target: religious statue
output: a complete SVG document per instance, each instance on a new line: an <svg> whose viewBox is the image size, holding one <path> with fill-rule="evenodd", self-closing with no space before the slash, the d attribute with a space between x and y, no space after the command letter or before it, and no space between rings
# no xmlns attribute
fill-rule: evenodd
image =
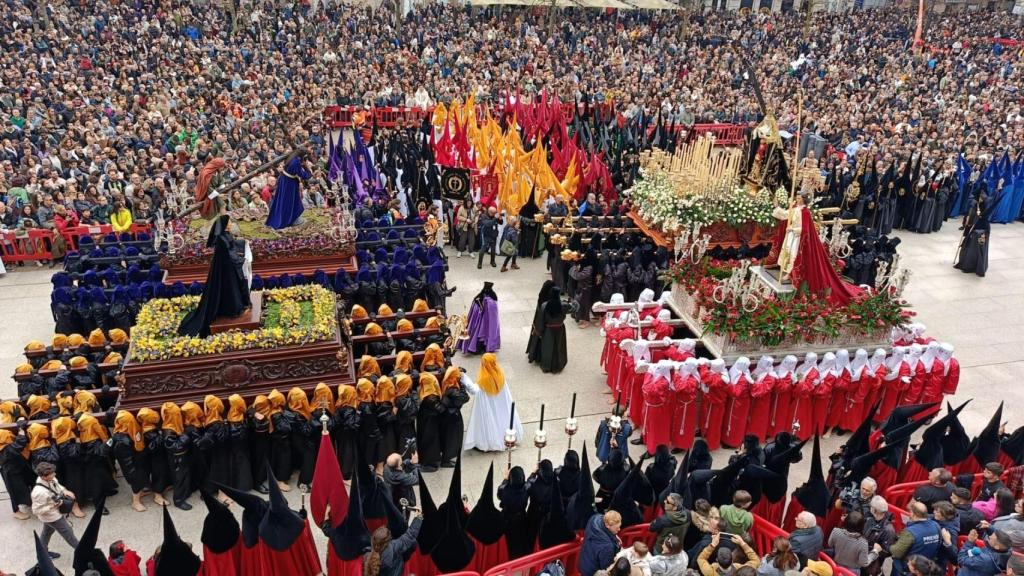
<svg viewBox="0 0 1024 576"><path fill-rule="evenodd" d="M313 175L307 169L306 157L308 153L307 148L298 148L285 162L284 168L280 172L266 225L271 228L278 230L292 226L298 221L304 210L302 199L301 182L309 179Z"/></svg>
<svg viewBox="0 0 1024 576"><path fill-rule="evenodd" d="M823 186L823 180L819 166L816 158L814 152L809 150L806 156L800 162L798 174L800 185L800 194L807 195L817 193Z"/></svg>
<svg viewBox="0 0 1024 576"><path fill-rule="evenodd" d="M779 279L781 283L789 282L798 254L802 229L802 213L806 203L805 195L800 194L792 201L788 209L778 207L773 210L773 217L786 222L785 233L779 250L778 263L781 273Z"/></svg>
<svg viewBox="0 0 1024 576"><path fill-rule="evenodd" d="M237 240L230 230L230 218L226 210L226 204L221 203L219 214L211 226L206 246L214 249L213 256L198 307L184 317L178 328L178 335L204 338L210 335L210 325L219 318L235 318L251 307L249 284L245 271L247 261L251 262L251 255L244 240Z"/></svg>

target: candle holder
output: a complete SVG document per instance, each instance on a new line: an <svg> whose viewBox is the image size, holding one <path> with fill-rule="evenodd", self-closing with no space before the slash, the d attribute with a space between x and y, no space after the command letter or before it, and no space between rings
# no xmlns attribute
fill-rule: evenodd
<svg viewBox="0 0 1024 576"><path fill-rule="evenodd" d="M517 441L516 436L515 430L510 428L505 431L504 440L505 445L508 457L507 466L510 470L511 466L511 459L512 457L511 452L516 446Z"/></svg>
<svg viewBox="0 0 1024 576"><path fill-rule="evenodd" d="M573 417L566 418L564 433L569 437L567 450L571 450L572 439L574 435L578 432L578 419Z"/></svg>
<svg viewBox="0 0 1024 576"><path fill-rule="evenodd" d="M322 429L322 435L328 435L329 433L328 428L328 424L330 420L325 410L319 419Z"/></svg>
<svg viewBox="0 0 1024 576"><path fill-rule="evenodd" d="M608 424L609 431L614 435L618 434L622 427L622 417L613 414L609 419Z"/></svg>
<svg viewBox="0 0 1024 576"><path fill-rule="evenodd" d="M547 446L547 432L541 429L535 430L534 439L534 445L538 450L538 463L542 458L542 452L543 448Z"/></svg>

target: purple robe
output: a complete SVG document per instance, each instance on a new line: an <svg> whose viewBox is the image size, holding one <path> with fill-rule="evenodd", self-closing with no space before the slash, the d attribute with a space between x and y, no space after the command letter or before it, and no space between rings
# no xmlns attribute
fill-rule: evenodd
<svg viewBox="0 0 1024 576"><path fill-rule="evenodd" d="M290 160L278 177L277 186L271 205L266 225L271 228L279 230L291 226L297 221L304 211L302 199L300 180L308 180L312 176L302 165L303 159L297 156Z"/></svg>
<svg viewBox="0 0 1024 576"><path fill-rule="evenodd" d="M473 300L467 320L469 339L459 341L458 346L459 350L467 354L477 354L497 351L500 347L500 330L497 301L484 297L482 308L479 300Z"/></svg>

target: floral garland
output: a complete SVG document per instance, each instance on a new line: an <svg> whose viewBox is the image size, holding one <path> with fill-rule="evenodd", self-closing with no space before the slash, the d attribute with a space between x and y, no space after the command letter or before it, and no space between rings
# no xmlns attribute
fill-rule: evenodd
<svg viewBox="0 0 1024 576"><path fill-rule="evenodd" d="M776 207L786 205L788 198L786 191L780 188L774 193L764 188L753 195L744 187L738 186L717 197L708 197L692 194L680 194L666 172L641 170L642 178L629 191L629 195L643 219L667 232L673 232L682 226L698 225L705 227L718 223L724 223L736 228L752 223L765 226L774 224L772 213Z"/></svg>
<svg viewBox="0 0 1024 576"><path fill-rule="evenodd" d="M264 301L281 303L281 320L279 326L246 331L235 330L211 335L205 339L177 335L177 329L183 317L198 305L199 297L193 296L151 300L144 305L138 315L136 324L132 329L131 362L144 362L253 349L265 349L319 342L333 338L337 328L335 294L318 285L305 285L264 291ZM302 326L300 301L309 301L312 309L312 322Z"/></svg>
<svg viewBox="0 0 1024 576"><path fill-rule="evenodd" d="M787 341L795 343L810 343L841 336L872 336L888 334L891 327L904 325L913 314L906 301L896 298L892 291L874 292L840 307L830 304L827 299L802 290L790 295L775 295L762 300L760 306L752 312L744 312L741 307L716 303L712 296L718 280L729 275L729 268L736 266L737 262L710 261L707 257L696 263L685 257L666 271L665 278L675 282L695 299L698 310L702 310L701 320L707 332L726 337L731 341L755 342L764 347L775 347Z"/></svg>

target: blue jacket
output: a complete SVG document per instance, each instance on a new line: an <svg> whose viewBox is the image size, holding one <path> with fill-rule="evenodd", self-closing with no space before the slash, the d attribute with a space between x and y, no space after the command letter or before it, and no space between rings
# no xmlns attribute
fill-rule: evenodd
<svg viewBox="0 0 1024 576"><path fill-rule="evenodd" d="M603 463L609 459L611 450L611 434L608 425L608 420L604 419L599 425L598 431L595 440L596 455L599 461ZM632 424L624 416L621 422L621 427L616 437L618 446L626 455L628 448L626 443L633 430Z"/></svg>
<svg viewBox="0 0 1024 576"><path fill-rule="evenodd" d="M602 514L594 514L588 522L585 532L583 543L578 562L578 568L582 576L592 576L596 571L608 568L612 563L616 554L620 548L619 539L605 526Z"/></svg>
<svg viewBox="0 0 1024 576"><path fill-rule="evenodd" d="M957 560L959 565L958 576L993 576L1005 572L1010 552L998 552L990 548L975 548L972 543L966 542L960 551Z"/></svg>

